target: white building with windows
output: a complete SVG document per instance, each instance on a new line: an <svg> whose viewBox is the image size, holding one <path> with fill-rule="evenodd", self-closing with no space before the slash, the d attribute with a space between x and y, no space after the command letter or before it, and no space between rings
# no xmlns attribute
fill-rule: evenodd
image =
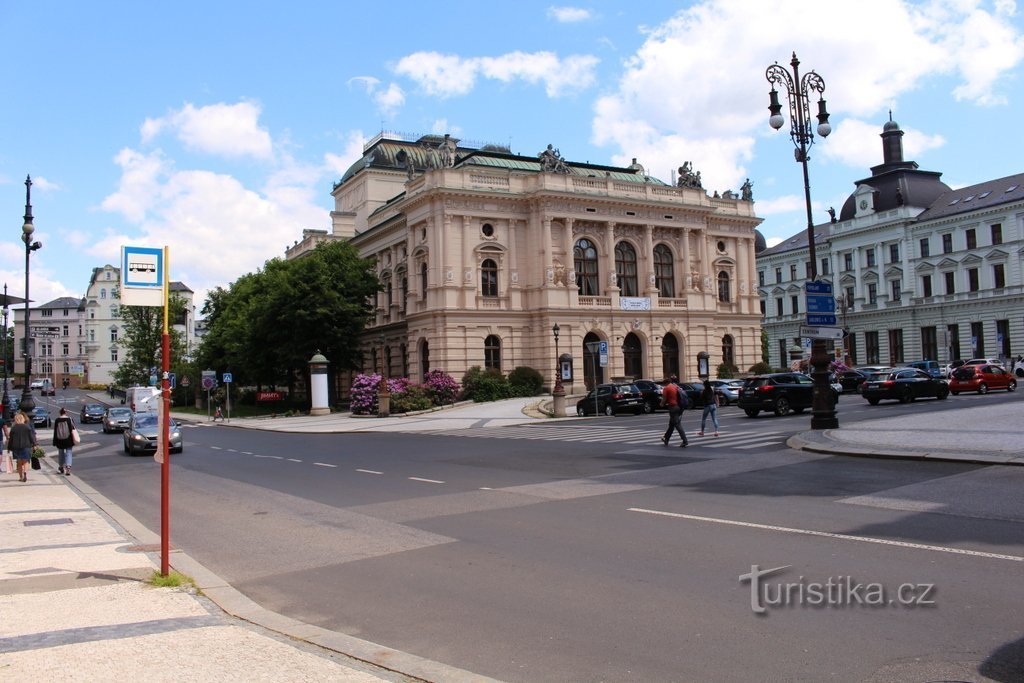
<svg viewBox="0 0 1024 683"><path fill-rule="evenodd" d="M62 297L38 306L30 307L30 325L32 332L28 347L32 358L32 379L50 379L57 387L61 386L65 378L75 387L81 382L78 372L87 360L80 342L84 313L81 299ZM13 373L11 381L13 385L20 385L25 371L24 306L18 305L9 308L13 316L15 350Z"/></svg>
<svg viewBox="0 0 1024 683"><path fill-rule="evenodd" d="M550 146L536 156L518 156L497 145L467 146L446 135L410 139L383 133L365 146L363 159L352 166L335 186L332 232L308 229L286 254L297 258L323 240L349 239L364 257L375 258L384 289L375 303L375 316L363 337L365 372L379 371L385 365L390 376L407 376L419 382L430 369L441 368L458 379L471 366L492 367L507 372L520 365L536 368L552 383L557 351L552 326L559 325L558 351L573 356L574 377L567 390L579 390L597 380L667 376L695 379L697 352L709 352L713 370L723 361L745 370L761 358L758 299L755 283L755 244L760 239L749 185L741 195L709 196L687 162L681 170L680 182L670 185L648 175L638 163L624 168L569 162ZM607 343L607 365L602 367L590 344ZM348 391L343 378L338 389Z"/></svg>
<svg viewBox="0 0 1024 683"><path fill-rule="evenodd" d="M902 160L902 132L896 122L888 121L882 131L883 164L872 168L872 176L855 182L856 187L834 220L815 227L815 243L822 279L832 283L836 294L838 324L849 332L836 354L852 365L896 365L917 360L936 360L944 364L954 359L986 356L1009 358L1024 352L1024 173L953 190L942 182L939 173L920 170L915 162ZM807 231L757 254L757 266L762 313L769 342L770 364L786 366L792 346L804 344L798 329L805 319L803 287L808 273Z"/></svg>

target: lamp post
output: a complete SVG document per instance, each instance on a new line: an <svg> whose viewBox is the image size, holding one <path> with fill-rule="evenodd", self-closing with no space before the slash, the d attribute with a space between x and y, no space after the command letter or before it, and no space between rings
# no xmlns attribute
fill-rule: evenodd
<svg viewBox="0 0 1024 683"><path fill-rule="evenodd" d="M4 289L4 298L2 311L3 323L3 381L2 404L2 410L0 410L0 423L5 424L10 419L8 387L8 369L7 365L8 357L8 349L7 345L8 335L8 324L9 308L7 300L7 286L5 282Z"/></svg>
<svg viewBox="0 0 1024 683"><path fill-rule="evenodd" d="M795 160L802 164L807 222L807 233L810 264L810 279L816 282L818 274L808 170L808 151L814 142L809 102L814 92L818 92L817 134L824 138L832 132L825 100L822 96L825 89L825 81L816 72L810 71L800 79L799 62L794 52L791 60L792 74L784 67L776 63L767 68L766 77L771 85L769 126L778 131L785 122L776 86L784 89L788 99L790 114L790 135L795 147ZM828 361L825 339L813 339L811 356L813 391L811 429L838 428L838 424L829 380Z"/></svg>
<svg viewBox="0 0 1024 683"><path fill-rule="evenodd" d="M552 328L555 345L555 380L552 392L553 400L553 410L556 417L565 417L565 391L562 383L559 350L559 337L560 327L556 322Z"/></svg>
<svg viewBox="0 0 1024 683"><path fill-rule="evenodd" d="M25 182L26 188L26 205L24 219L22 239L26 246L25 257L25 325L24 329L25 357L25 377L23 391L18 409L27 414L35 408L35 404L31 389L31 348L30 341L31 337L29 295L30 259L31 252L40 249L42 245L37 241L33 242L32 237L34 229L30 198L31 179L28 175Z"/></svg>

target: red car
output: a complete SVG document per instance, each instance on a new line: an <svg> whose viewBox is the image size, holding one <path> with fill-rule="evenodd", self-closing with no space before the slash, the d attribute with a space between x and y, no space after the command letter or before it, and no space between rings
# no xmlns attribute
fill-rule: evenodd
<svg viewBox="0 0 1024 683"><path fill-rule="evenodd" d="M1004 389L1011 392L1015 390L1017 382L1013 375L998 365L983 364L981 365L964 365L954 370L949 381L949 388L952 394L956 395L964 391L974 391L985 395L990 389Z"/></svg>

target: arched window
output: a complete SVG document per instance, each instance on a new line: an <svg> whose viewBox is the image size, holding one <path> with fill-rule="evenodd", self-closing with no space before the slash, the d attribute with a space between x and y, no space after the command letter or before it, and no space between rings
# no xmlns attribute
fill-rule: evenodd
<svg viewBox="0 0 1024 683"><path fill-rule="evenodd" d="M427 280L428 268L425 262L421 266L420 278L421 280L421 294L422 300L426 300L427 286Z"/></svg>
<svg viewBox="0 0 1024 683"><path fill-rule="evenodd" d="M577 241L574 247L574 268L577 275L578 291L581 296L595 296L599 295L598 282L598 265L597 250L591 241L585 238Z"/></svg>
<svg viewBox="0 0 1024 683"><path fill-rule="evenodd" d="M625 376L634 379L638 379L643 376L642 359L642 349L640 341L636 334L630 332L625 338L622 346L624 370Z"/></svg>
<svg viewBox="0 0 1024 683"><path fill-rule="evenodd" d="M724 335L722 339L722 353L723 363L735 367L734 354L734 341L732 335Z"/></svg>
<svg viewBox="0 0 1024 683"><path fill-rule="evenodd" d="M408 279L404 274L401 280L401 287L400 291L401 303L402 310L405 311L407 308L408 282Z"/></svg>
<svg viewBox="0 0 1024 683"><path fill-rule="evenodd" d="M484 339L485 368L501 371L501 356L500 339L495 335L489 335Z"/></svg>
<svg viewBox="0 0 1024 683"><path fill-rule="evenodd" d="M624 241L618 243L615 248L615 257L617 281L622 296L631 297L638 297L637 268L636 252L632 245Z"/></svg>
<svg viewBox="0 0 1024 683"><path fill-rule="evenodd" d="M498 287L497 280L498 270L497 265L493 259L484 259L481 265L481 295L487 297L498 297Z"/></svg>
<svg viewBox="0 0 1024 683"><path fill-rule="evenodd" d="M389 278L387 282L386 292L387 304L389 310L393 303L393 287L392 280Z"/></svg>
<svg viewBox="0 0 1024 683"><path fill-rule="evenodd" d="M673 256L671 251L665 244L659 244L655 246L653 253L656 282L660 297L667 298L671 298L675 297Z"/></svg>
<svg viewBox="0 0 1024 683"><path fill-rule="evenodd" d="M428 341L424 340L420 342L419 350L420 364L420 377L421 381L425 379L430 370L429 351L429 346Z"/></svg>
<svg viewBox="0 0 1024 683"><path fill-rule="evenodd" d="M730 292L730 278L728 272L723 270L718 273L718 301L727 303L731 301Z"/></svg>

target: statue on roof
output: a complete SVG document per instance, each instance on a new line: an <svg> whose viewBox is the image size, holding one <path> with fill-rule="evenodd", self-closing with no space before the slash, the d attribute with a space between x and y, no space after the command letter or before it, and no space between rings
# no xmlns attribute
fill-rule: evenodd
<svg viewBox="0 0 1024 683"><path fill-rule="evenodd" d="M682 187L694 189L702 189L701 176L700 171L694 172L691 162L687 161L678 169L679 177L677 183L677 187Z"/></svg>
<svg viewBox="0 0 1024 683"><path fill-rule="evenodd" d="M748 177L741 187L741 199L745 201L753 201L752 188L753 184Z"/></svg>
<svg viewBox="0 0 1024 683"><path fill-rule="evenodd" d="M454 166L456 157L455 153L457 148L456 142L446 133L442 142L438 146L438 152L441 164L443 168L450 168Z"/></svg>
<svg viewBox="0 0 1024 683"><path fill-rule="evenodd" d="M561 173L566 174L570 172L568 167L557 148L553 148L553 144L548 144L546 149L538 154L541 164L541 170L545 172Z"/></svg>

